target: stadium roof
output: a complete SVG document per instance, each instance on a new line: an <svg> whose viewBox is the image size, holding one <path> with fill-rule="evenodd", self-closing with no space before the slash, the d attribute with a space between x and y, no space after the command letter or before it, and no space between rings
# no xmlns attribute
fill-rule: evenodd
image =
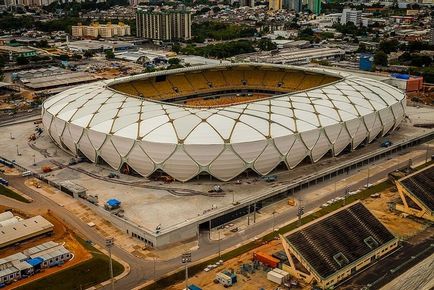
<svg viewBox="0 0 434 290"><path fill-rule="evenodd" d="M368 254L385 244L396 239L384 225L359 201L349 206L341 209L319 220L317 220L286 236L287 241L301 256L320 277L326 278L343 268L358 261Z"/></svg>
<svg viewBox="0 0 434 290"><path fill-rule="evenodd" d="M404 116L403 102L405 98L403 92L385 83L365 78L327 72L323 70L267 64L233 64L202 66L140 75L98 82L76 87L60 93L44 102L43 121L51 136L59 144L65 144L71 151L76 152L76 143L81 143L79 148L91 161L96 162L97 151L112 168L119 169L125 156L134 156L128 164L141 175L148 175L159 168L179 180L188 180L204 170L222 180L230 180L250 166L260 174L267 174L284 160L290 168L295 167L308 153L315 162L326 154L333 144L335 155L339 154L351 142L354 149L366 139L370 142L381 132L386 133L400 124ZM333 82L302 91L282 94L246 103L204 108L197 108L130 95L113 89L114 85L160 76L216 69L225 69L236 66L249 67L254 71L260 69L290 69L301 74L318 74L337 79ZM140 157L142 161L130 162ZM288 154L291 150L297 154ZM109 141L105 136L111 136Z"/></svg>
<svg viewBox="0 0 434 290"><path fill-rule="evenodd" d="M151 100L144 100L126 96L106 88L110 81L103 81L73 88L50 99L44 103L44 107L61 120L105 134L111 133L115 136L161 143L177 143L180 138L184 144L223 144L227 138L234 142L247 142L261 140L266 140L268 136L277 137L292 133L298 133L346 121L387 108L403 98L402 92L386 84L367 79L347 77L343 81L305 92L298 92L265 100L256 101L246 104L240 104L221 108L203 109L191 108L172 103L163 103Z"/></svg>

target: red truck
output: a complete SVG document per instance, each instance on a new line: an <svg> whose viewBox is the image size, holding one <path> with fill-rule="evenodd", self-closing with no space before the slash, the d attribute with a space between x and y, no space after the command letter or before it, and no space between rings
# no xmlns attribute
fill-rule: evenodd
<svg viewBox="0 0 434 290"><path fill-rule="evenodd" d="M280 260L277 259L268 254L261 252L257 252L253 253L253 260L256 260L263 263L263 264L268 266L272 268L277 268L280 261Z"/></svg>

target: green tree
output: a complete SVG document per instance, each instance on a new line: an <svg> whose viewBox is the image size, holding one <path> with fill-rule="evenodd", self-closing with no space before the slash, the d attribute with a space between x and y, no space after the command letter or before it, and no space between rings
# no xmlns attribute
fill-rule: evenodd
<svg viewBox="0 0 434 290"><path fill-rule="evenodd" d="M386 66L388 65L388 58L387 54L383 51L377 51L375 55L374 56L374 61L375 65Z"/></svg>
<svg viewBox="0 0 434 290"><path fill-rule="evenodd" d="M178 54L181 50L181 47L179 43L174 43L172 46L172 51Z"/></svg>
<svg viewBox="0 0 434 290"><path fill-rule="evenodd" d="M69 60L69 56L66 54L61 54L60 56L59 54L59 59L62 61L68 61Z"/></svg>
<svg viewBox="0 0 434 290"><path fill-rule="evenodd" d="M359 43L359 46L357 52L364 53L368 51L368 50L365 43Z"/></svg>
<svg viewBox="0 0 434 290"><path fill-rule="evenodd" d="M277 45L268 38L261 38L263 39L259 40L257 45L258 47L259 48L264 51L268 51L273 50L277 48Z"/></svg>
<svg viewBox="0 0 434 290"><path fill-rule="evenodd" d="M29 62L28 58L27 58L23 56L18 56L16 59L16 63L19 65L25 65L29 64Z"/></svg>
<svg viewBox="0 0 434 290"><path fill-rule="evenodd" d="M385 40L380 42L379 46L379 50L384 52L387 54L391 54L389 53L398 51L399 47L399 41L395 39L391 39L393 40Z"/></svg>
<svg viewBox="0 0 434 290"><path fill-rule="evenodd" d="M89 50L88 50L84 52L84 56L85 58L89 58L93 56L94 56L94 52L93 52Z"/></svg>
<svg viewBox="0 0 434 290"><path fill-rule="evenodd" d="M48 41L44 39L36 43L36 47L43 48L48 48L49 46Z"/></svg>
<svg viewBox="0 0 434 290"><path fill-rule="evenodd" d="M105 56L107 60L111 60L115 58L115 55L113 51L112 50L108 50L105 52Z"/></svg>
<svg viewBox="0 0 434 290"><path fill-rule="evenodd" d="M181 63L181 60L178 58L170 58L168 61L169 64L168 69L174 69L183 67Z"/></svg>

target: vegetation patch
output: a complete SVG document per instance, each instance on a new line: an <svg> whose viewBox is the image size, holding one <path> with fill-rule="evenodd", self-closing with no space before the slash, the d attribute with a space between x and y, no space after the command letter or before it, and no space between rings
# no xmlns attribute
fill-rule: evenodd
<svg viewBox="0 0 434 290"><path fill-rule="evenodd" d="M31 202L19 194L12 190L7 187L4 186L0 184L0 195L3 195L10 198L17 200L21 202L29 203Z"/></svg>

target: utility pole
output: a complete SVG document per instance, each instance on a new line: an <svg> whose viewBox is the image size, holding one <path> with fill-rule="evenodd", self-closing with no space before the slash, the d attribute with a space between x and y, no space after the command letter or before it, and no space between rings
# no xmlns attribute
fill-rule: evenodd
<svg viewBox="0 0 434 290"><path fill-rule="evenodd" d="M367 173L367 179L366 188L368 188L369 184L370 173L370 169L368 166Z"/></svg>
<svg viewBox="0 0 434 290"><path fill-rule="evenodd" d="M182 263L185 264L185 288L188 290L188 263L191 262L191 252L186 252L182 254L181 258Z"/></svg>
<svg viewBox="0 0 434 290"><path fill-rule="evenodd" d="M218 249L219 261L221 258L221 231L219 228L218 233Z"/></svg>
<svg viewBox="0 0 434 290"><path fill-rule="evenodd" d="M278 212L275 210L274 209L272 213L273 217L273 235L275 231L275 214Z"/></svg>
<svg viewBox="0 0 434 290"><path fill-rule="evenodd" d="M429 144L430 143L426 143L426 154L425 163L428 163L429 147L430 149Z"/></svg>
<svg viewBox="0 0 434 290"><path fill-rule="evenodd" d="M344 198L343 205L346 205L346 199L348 198L349 194L349 189L347 185L345 189Z"/></svg>
<svg viewBox="0 0 434 290"><path fill-rule="evenodd" d="M301 220L302 216L304 213L304 206L301 206L302 199L301 201L300 199L299 206L297 212L298 222L298 226L301 226Z"/></svg>
<svg viewBox="0 0 434 290"><path fill-rule="evenodd" d="M109 253L109 265L110 271L111 285L111 289L113 290L115 289L114 286L113 267L112 262L111 249L114 245L114 238L112 237L108 237L110 238L106 238L105 243Z"/></svg>
<svg viewBox="0 0 434 290"><path fill-rule="evenodd" d="M33 166L36 166L36 163L35 154L31 155L33 156Z"/></svg>
<svg viewBox="0 0 434 290"><path fill-rule="evenodd" d="M153 262L153 280L156 281L156 257L154 257L153 260L154 264Z"/></svg>
<svg viewBox="0 0 434 290"><path fill-rule="evenodd" d="M247 226L251 225L250 224L250 205L248 205L248 209L247 222Z"/></svg>
<svg viewBox="0 0 434 290"><path fill-rule="evenodd" d="M336 196L337 192L337 183L335 180L334 185L334 196Z"/></svg>

